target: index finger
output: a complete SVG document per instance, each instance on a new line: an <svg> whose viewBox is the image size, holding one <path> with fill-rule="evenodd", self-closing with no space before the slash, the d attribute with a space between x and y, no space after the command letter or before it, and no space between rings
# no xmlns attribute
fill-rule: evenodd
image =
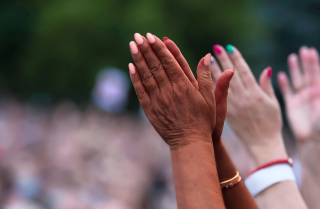
<svg viewBox="0 0 320 209"><path fill-rule="evenodd" d="M147 33L147 38L153 50L160 60L172 84L176 84L182 79L187 79L186 75L185 74L180 66L174 57L163 42L158 38L150 33Z"/></svg>
<svg viewBox="0 0 320 209"><path fill-rule="evenodd" d="M171 40L166 37L163 40L163 41L167 48L175 58L178 63L182 69L189 79L192 84L198 89L198 83L188 63L182 54L180 50L176 44Z"/></svg>
<svg viewBox="0 0 320 209"><path fill-rule="evenodd" d="M255 78L250 68L240 52L237 48L230 44L226 47L227 49L230 57L239 72L239 76L242 81L243 85L248 89L252 89L253 86L257 86L257 83Z"/></svg>

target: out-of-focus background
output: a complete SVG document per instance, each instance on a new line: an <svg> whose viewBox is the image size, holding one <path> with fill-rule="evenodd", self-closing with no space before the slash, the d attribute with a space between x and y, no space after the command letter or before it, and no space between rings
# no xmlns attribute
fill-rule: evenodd
<svg viewBox="0 0 320 209"><path fill-rule="evenodd" d="M272 66L275 73L280 70L287 71L286 58L289 53L296 52L301 45L320 47L320 3L308 0L284 0L276 1L232 0L228 1L206 0L193 1L189 0L49 0L43 1L1 0L0 6L0 208L12 209L176 209L173 177L169 149L145 119L129 80L127 66L132 60L128 45L136 31L143 34L150 32L160 37L166 36L175 41L194 70L200 58L211 51L214 44L232 44L240 50L257 77L266 66ZM227 127L223 136L229 151L242 174L247 173L250 166L245 152ZM289 153L294 156L294 142L286 126L284 131ZM273 82L279 95L274 75Z"/></svg>

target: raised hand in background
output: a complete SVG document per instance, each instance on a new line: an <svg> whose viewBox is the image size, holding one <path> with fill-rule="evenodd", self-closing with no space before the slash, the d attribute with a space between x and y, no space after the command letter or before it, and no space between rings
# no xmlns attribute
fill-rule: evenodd
<svg viewBox="0 0 320 209"><path fill-rule="evenodd" d="M304 46L299 49L299 55L295 54L290 54L288 57L288 65L292 86L291 85L287 76L284 72L279 72L278 77L278 82L285 102L286 110L286 115L292 131L296 139L302 167L302 182L301 189L305 200L309 208L320 208L320 202L319 198L320 192L320 185L317 179L320 174L320 165L317 163L320 157L320 70L319 55L316 49L312 47L309 48Z"/></svg>

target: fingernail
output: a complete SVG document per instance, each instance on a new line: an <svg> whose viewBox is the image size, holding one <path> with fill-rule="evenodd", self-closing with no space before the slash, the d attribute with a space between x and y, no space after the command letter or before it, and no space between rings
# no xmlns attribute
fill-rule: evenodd
<svg viewBox="0 0 320 209"><path fill-rule="evenodd" d="M136 43L133 41L132 40L129 44L131 52L131 53L135 55L136 53L137 55L139 51L138 50Z"/></svg>
<svg viewBox="0 0 320 209"><path fill-rule="evenodd" d="M165 37L163 38L163 42L167 40L169 40L169 38Z"/></svg>
<svg viewBox="0 0 320 209"><path fill-rule="evenodd" d="M209 67L211 62L211 54L210 53L208 54L204 57L204 65L205 67Z"/></svg>
<svg viewBox="0 0 320 209"><path fill-rule="evenodd" d="M138 45L142 45L143 43L143 38L142 37L139 33L135 33L134 36L135 40Z"/></svg>
<svg viewBox="0 0 320 209"><path fill-rule="evenodd" d="M302 60L306 61L304 60L308 59L309 52L309 48L303 47L302 46L299 52L299 53L301 60Z"/></svg>
<svg viewBox="0 0 320 209"><path fill-rule="evenodd" d="M297 55L293 53L289 55L289 59L291 62L296 61L297 57Z"/></svg>
<svg viewBox="0 0 320 209"><path fill-rule="evenodd" d="M272 76L272 68L269 66L267 69L267 74L270 79Z"/></svg>
<svg viewBox="0 0 320 209"><path fill-rule="evenodd" d="M309 49L307 46L303 46L299 49L301 50L300 53L304 55L306 55L308 53Z"/></svg>
<svg viewBox="0 0 320 209"><path fill-rule="evenodd" d="M214 63L214 59L212 55L211 58L211 67Z"/></svg>
<svg viewBox="0 0 320 209"><path fill-rule="evenodd" d="M230 44L229 43L226 47L226 50L231 54L233 54L234 53L233 46Z"/></svg>
<svg viewBox="0 0 320 209"><path fill-rule="evenodd" d="M220 46L219 45L215 45L214 44L213 49L215 52L215 53L220 54L222 52Z"/></svg>
<svg viewBox="0 0 320 209"><path fill-rule="evenodd" d="M146 35L148 40L150 44L154 44L156 40L154 36L150 33L146 33L148 34Z"/></svg>
<svg viewBox="0 0 320 209"><path fill-rule="evenodd" d="M136 72L136 70L133 64L132 63L128 63L130 64L128 65L130 74L134 75Z"/></svg>

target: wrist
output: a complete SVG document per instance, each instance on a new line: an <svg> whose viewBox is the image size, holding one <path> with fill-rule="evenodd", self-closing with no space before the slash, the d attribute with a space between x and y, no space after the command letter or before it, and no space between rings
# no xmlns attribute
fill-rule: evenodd
<svg viewBox="0 0 320 209"><path fill-rule="evenodd" d="M235 176L237 172L237 168L235 167L231 158L222 141L222 140L217 141L219 142L214 142L214 149L215 159L217 164L217 168L219 176L219 181L222 182L226 180L230 179Z"/></svg>
<svg viewBox="0 0 320 209"><path fill-rule="evenodd" d="M312 146L319 147L320 147L320 135L317 136L313 135L314 136L310 136L306 138L299 138L295 137L297 142L297 145L298 149L304 149L304 147Z"/></svg>
<svg viewBox="0 0 320 209"><path fill-rule="evenodd" d="M320 141L315 139L308 139L308 140L300 142L297 143L297 145L299 156L301 163L302 168L304 173L305 173L309 172L311 176L312 175L318 176L318 175L320 172L320 168L319 168L316 166L314 166L314 162L315 162L319 159L320 155Z"/></svg>
<svg viewBox="0 0 320 209"><path fill-rule="evenodd" d="M179 137L175 139L170 140L168 143L170 150L174 151L187 146L208 146L208 145L212 147L213 145L212 141L211 136L210 134L189 134L188 136L184 137Z"/></svg>
<svg viewBox="0 0 320 209"><path fill-rule="evenodd" d="M304 144L311 141L315 143L319 142L320 137L320 133L319 133L315 131L314 132L307 134L303 134L305 135L298 134L293 132L294 137L298 143L299 144Z"/></svg>
<svg viewBox="0 0 320 209"><path fill-rule="evenodd" d="M214 206L208 205L205 207L199 204L204 202L217 204L217 200L211 199L217 197L221 202L221 209L223 206L222 195L221 193L214 154L211 138L207 139L199 139L198 136L189 137L182 140L188 141L188 143L182 146L175 148L170 147L173 170L174 173L175 185L178 207L181 208L187 208L184 206L189 206L189 208L214 208Z"/></svg>
<svg viewBox="0 0 320 209"><path fill-rule="evenodd" d="M279 159L288 158L288 155L285 148L283 140L281 135L276 137L272 139L268 139L268 141L273 143L268 143L260 145L252 145L248 147L247 148L252 157L254 162L253 166L257 167L271 161Z"/></svg>

